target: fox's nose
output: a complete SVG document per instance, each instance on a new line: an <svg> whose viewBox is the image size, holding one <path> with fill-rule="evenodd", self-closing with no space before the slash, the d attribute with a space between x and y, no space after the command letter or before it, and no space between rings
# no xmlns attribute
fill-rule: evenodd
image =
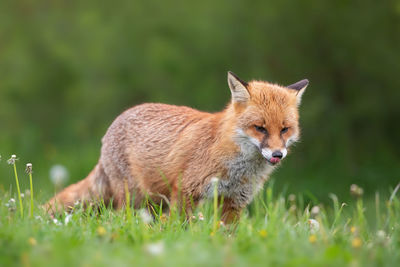
<svg viewBox="0 0 400 267"><path fill-rule="evenodd" d="M281 151L277 150L272 153L272 157L282 159L283 155Z"/></svg>

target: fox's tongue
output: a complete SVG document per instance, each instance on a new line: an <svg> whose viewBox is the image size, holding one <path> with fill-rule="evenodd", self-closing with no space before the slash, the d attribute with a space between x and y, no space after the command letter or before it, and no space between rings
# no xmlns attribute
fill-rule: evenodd
<svg viewBox="0 0 400 267"><path fill-rule="evenodd" d="M272 157L269 161L274 164L275 164L281 161L279 160L281 159L274 157Z"/></svg>

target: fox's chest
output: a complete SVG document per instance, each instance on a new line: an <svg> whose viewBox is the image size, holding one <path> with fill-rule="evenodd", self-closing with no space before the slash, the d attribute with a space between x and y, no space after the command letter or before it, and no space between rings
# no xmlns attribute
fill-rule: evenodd
<svg viewBox="0 0 400 267"><path fill-rule="evenodd" d="M227 171L225 176L220 178L218 184L218 193L226 198L229 198L233 200L240 206L244 206L250 203L255 195L263 186L266 179L273 170L272 166L268 165L264 158L256 156L251 157L241 154L226 162L226 167ZM213 188L211 184L207 186L206 191L208 196L212 196Z"/></svg>

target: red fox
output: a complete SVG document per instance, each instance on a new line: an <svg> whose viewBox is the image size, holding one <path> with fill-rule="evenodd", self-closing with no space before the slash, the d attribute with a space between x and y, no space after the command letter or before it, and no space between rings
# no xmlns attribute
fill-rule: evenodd
<svg viewBox="0 0 400 267"><path fill-rule="evenodd" d="M232 72L228 72L228 83L231 93L231 101L223 111L215 113L202 112L188 107L150 103L138 105L127 110L115 119L103 137L100 159L89 175L83 180L66 188L49 201L46 206L51 213L61 208L70 209L76 201L94 201L101 198L107 203L111 203L114 208L125 206L126 192L132 195L133 205L137 208L148 196L155 203L166 201L179 205L188 212L203 199L213 197L214 183L218 177L217 188L218 196L223 197L222 220L228 223L238 219L242 209L250 203L279 162L286 157L289 146L299 139L299 117L298 108L303 94L309 82L305 79L286 87L261 81L244 82Z"/></svg>

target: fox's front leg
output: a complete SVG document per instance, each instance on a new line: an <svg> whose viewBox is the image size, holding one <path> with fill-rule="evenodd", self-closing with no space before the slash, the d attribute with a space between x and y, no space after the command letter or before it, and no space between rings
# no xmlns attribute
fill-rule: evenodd
<svg viewBox="0 0 400 267"><path fill-rule="evenodd" d="M179 214L183 213L186 217L188 219L192 216L193 212L193 209L192 204L194 204L192 199L191 196L174 187L172 190L171 196L170 207L169 206L170 210L171 213L171 209L175 209Z"/></svg>
<svg viewBox="0 0 400 267"><path fill-rule="evenodd" d="M222 208L222 212L221 219L225 224L229 224L234 223L239 221L242 208L239 207L235 202L230 199L224 199L223 205Z"/></svg>

